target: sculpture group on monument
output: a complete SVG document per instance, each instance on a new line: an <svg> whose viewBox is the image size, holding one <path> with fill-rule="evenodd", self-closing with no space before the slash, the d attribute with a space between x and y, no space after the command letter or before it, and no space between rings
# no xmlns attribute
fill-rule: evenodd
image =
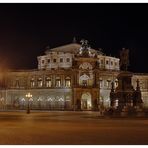
<svg viewBox="0 0 148 148"><path fill-rule="evenodd" d="M137 80L137 85L136 89L133 88L132 83L132 73L128 71L127 70L129 63L129 50L124 48L120 51L120 67L121 71L117 77L118 81L118 85L115 89L114 86L114 82L112 82L112 85L110 95L110 99L112 112L110 113L115 114L117 114L123 116L127 116L132 115L141 116L143 115L142 104L143 102L141 96L141 92L139 84L139 80Z"/></svg>

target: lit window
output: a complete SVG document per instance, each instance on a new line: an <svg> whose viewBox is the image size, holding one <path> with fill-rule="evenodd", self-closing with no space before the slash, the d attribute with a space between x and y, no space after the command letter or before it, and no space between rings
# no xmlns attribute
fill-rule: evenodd
<svg viewBox="0 0 148 148"><path fill-rule="evenodd" d="M21 102L25 102L25 99L23 98L22 97Z"/></svg>
<svg viewBox="0 0 148 148"><path fill-rule="evenodd" d="M61 81L59 77L57 77L56 80L56 87L60 87L61 85Z"/></svg>
<svg viewBox="0 0 148 148"><path fill-rule="evenodd" d="M42 87L43 86L43 82L41 78L39 78L38 81L38 87Z"/></svg>
<svg viewBox="0 0 148 148"><path fill-rule="evenodd" d="M119 86L118 85L118 80L116 78L115 83L115 87Z"/></svg>
<svg viewBox="0 0 148 148"><path fill-rule="evenodd" d="M53 100L50 96L49 98L48 96L47 101L52 102Z"/></svg>
<svg viewBox="0 0 148 148"><path fill-rule="evenodd" d="M117 109L118 105L118 99L116 99L115 102L115 106Z"/></svg>
<svg viewBox="0 0 148 148"><path fill-rule="evenodd" d="M63 101L65 100L61 97L61 99L60 97L58 101Z"/></svg>
<svg viewBox="0 0 148 148"><path fill-rule="evenodd" d="M29 101L32 102L33 102L33 98L30 98Z"/></svg>
<svg viewBox="0 0 148 148"><path fill-rule="evenodd" d="M34 87L35 86L35 82L33 78L32 78L30 82L31 87Z"/></svg>
<svg viewBox="0 0 148 148"><path fill-rule="evenodd" d="M71 86L71 82L70 77L67 77L65 81L65 87L70 87Z"/></svg>
<svg viewBox="0 0 148 148"><path fill-rule="evenodd" d="M44 100L40 97L36 100L39 102L43 101Z"/></svg>
<svg viewBox="0 0 148 148"><path fill-rule="evenodd" d="M62 63L63 62L63 58L60 58L60 62Z"/></svg>
<svg viewBox="0 0 148 148"><path fill-rule="evenodd" d="M103 81L101 77L99 80L100 89L101 87L102 89L103 83Z"/></svg>
<svg viewBox="0 0 148 148"><path fill-rule="evenodd" d="M70 62L70 58L68 58L67 57L66 62Z"/></svg>
<svg viewBox="0 0 148 148"><path fill-rule="evenodd" d="M87 86L87 80L83 80L82 83L83 86Z"/></svg>
<svg viewBox="0 0 148 148"><path fill-rule="evenodd" d="M43 101L41 97L40 97L37 99L38 103L38 107L40 108L42 104L42 100Z"/></svg>
<svg viewBox="0 0 148 148"><path fill-rule="evenodd" d="M51 80L52 79L48 78L46 80L46 87L51 87Z"/></svg>

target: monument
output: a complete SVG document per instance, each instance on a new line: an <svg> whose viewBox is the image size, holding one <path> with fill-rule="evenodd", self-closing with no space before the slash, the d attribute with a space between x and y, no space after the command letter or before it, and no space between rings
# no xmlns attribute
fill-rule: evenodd
<svg viewBox="0 0 148 148"><path fill-rule="evenodd" d="M133 74L131 72L127 71L129 63L129 50L124 48L120 51L120 67L121 71L119 75L117 77L118 81L118 85L115 90L114 85L113 81L112 83L112 86L110 94L111 107L120 113L120 115L124 116L129 115L135 115L139 114L139 111L141 114L142 108L141 110L142 106L141 91L140 92L139 80L137 80L137 85L136 89L133 88L132 83L132 76Z"/></svg>

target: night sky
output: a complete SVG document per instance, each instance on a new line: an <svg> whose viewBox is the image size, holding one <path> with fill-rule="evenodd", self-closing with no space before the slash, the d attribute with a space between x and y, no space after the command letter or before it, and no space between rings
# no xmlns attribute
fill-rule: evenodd
<svg viewBox="0 0 148 148"><path fill-rule="evenodd" d="M130 49L130 63L129 70L136 72L148 72L147 64L148 62L148 56L147 52L148 48L148 4L49 4L2 4L1 2L0 7L0 64L1 68L6 67L12 69L33 69L37 68L37 56L44 54L45 48L48 44L51 48L56 47L62 45L71 43L74 35L79 42L83 38L89 40L90 44L92 48L102 48L105 54L114 56L119 57L119 51L124 47Z"/></svg>

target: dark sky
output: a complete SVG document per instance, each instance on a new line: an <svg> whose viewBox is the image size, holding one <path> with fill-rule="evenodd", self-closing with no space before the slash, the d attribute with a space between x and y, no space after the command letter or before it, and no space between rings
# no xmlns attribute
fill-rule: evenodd
<svg viewBox="0 0 148 148"><path fill-rule="evenodd" d="M129 70L136 72L148 72L147 64L148 62L148 56L147 52L148 48L148 4L49 4L2 4L1 2L0 7L0 66L3 67L4 66L9 68L22 69L26 69L37 68L37 55L43 55L45 50L44 48L48 45L52 48L57 46L66 44L71 43L74 36L76 37L78 41L84 38L88 40L93 48L102 48L107 55L113 55L119 57L119 51L124 47L130 49L130 65Z"/></svg>

